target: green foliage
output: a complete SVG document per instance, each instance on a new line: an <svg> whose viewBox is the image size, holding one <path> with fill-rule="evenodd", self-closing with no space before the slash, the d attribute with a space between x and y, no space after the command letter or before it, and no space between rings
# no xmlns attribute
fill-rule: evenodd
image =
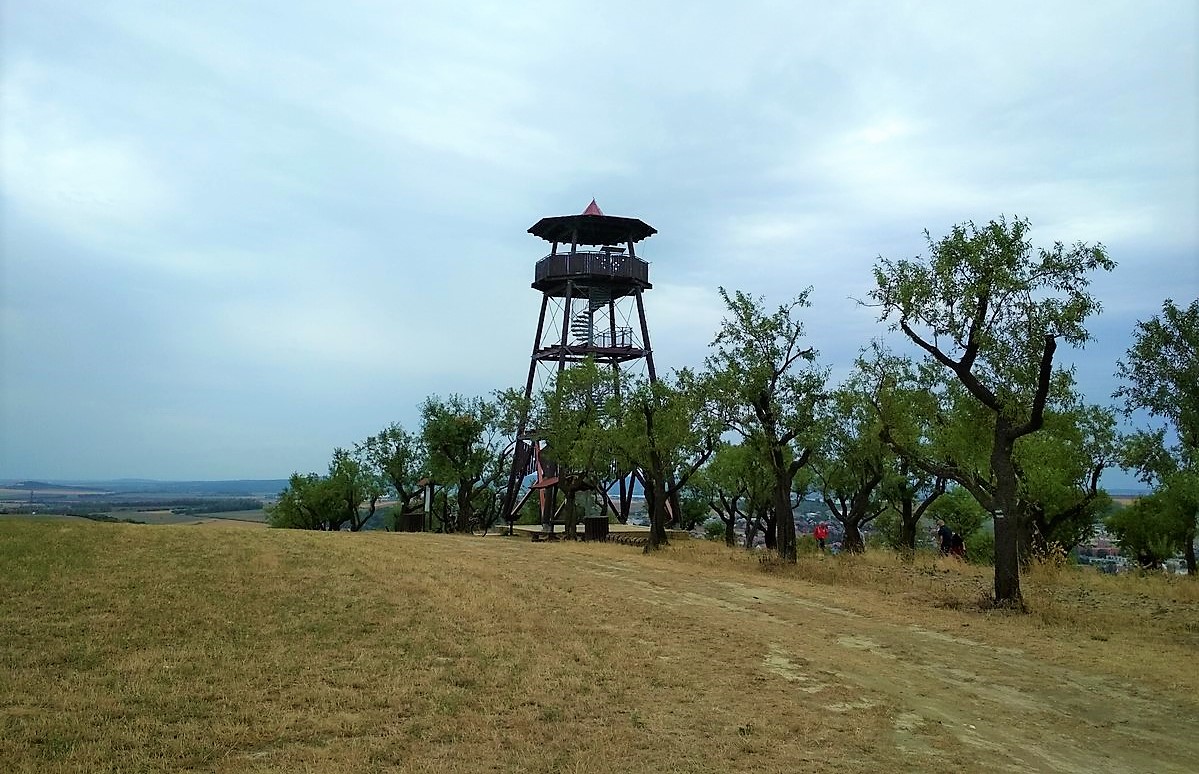
<svg viewBox="0 0 1199 774"><path fill-rule="evenodd" d="M424 447L419 437L407 431L398 423L391 423L377 434L369 437L355 446L355 454L379 476L397 497L402 509L422 491L421 482L429 475Z"/></svg>
<svg viewBox="0 0 1199 774"><path fill-rule="evenodd" d="M337 531L344 522L344 510L341 506L335 486L325 477L315 473L304 474L294 473L289 480L288 487L282 491L276 503L266 508L268 522L272 527L281 528Z"/></svg>
<svg viewBox="0 0 1199 774"><path fill-rule="evenodd" d="M711 515L712 509L703 493L693 486L694 478L688 481L688 485L681 488L678 498L681 512L678 516L678 525L681 529L690 530L701 524L707 522Z"/></svg>
<svg viewBox="0 0 1199 774"><path fill-rule="evenodd" d="M1181 308L1168 298L1163 304L1161 316L1137 324L1133 344L1117 365L1117 375L1125 382L1114 395L1123 399L1126 414L1141 408L1171 424L1178 436L1181 448L1192 460L1199 449L1199 366L1199 300L1194 300L1185 308Z"/></svg>
<svg viewBox="0 0 1199 774"><path fill-rule="evenodd" d="M613 411L617 410L616 397L620 391L620 373L600 367L592 358L557 373L550 384L534 397L529 423L545 441L544 457L558 465L560 474L565 476L561 488L573 496L574 492L598 487L617 476L613 466L615 454L612 445Z"/></svg>
<svg viewBox="0 0 1199 774"><path fill-rule="evenodd" d="M1187 521L1189 516L1193 524L1193 513L1196 506L1195 493L1191 492L1188 499L1182 486L1174 489L1163 488L1114 513L1106 519L1107 528L1116 540L1123 553L1134 558L1143 567L1156 567L1183 549L1187 534Z"/></svg>
<svg viewBox="0 0 1199 774"><path fill-rule="evenodd" d="M928 333L919 340L942 354L936 360L972 377L964 380L973 393L978 388L1010 422L1015 423L1031 419L1047 335L1079 347L1089 340L1085 319L1100 311L1100 303L1086 292L1091 271L1113 269L1115 265L1101 245L1076 244L1068 249L1060 242L1049 249L1035 250L1027 236L1031 227L1027 220L1000 218L979 229L971 222L954 226L948 235L936 241L925 231L929 252L928 260L880 260L875 269L876 289L871 295L884 309L884 316L898 315L897 327L915 333L918 327Z"/></svg>
<svg viewBox="0 0 1199 774"><path fill-rule="evenodd" d="M621 469L639 468L644 479L646 503L651 523L651 536L646 550L652 550L665 542L666 503L677 497L716 448L723 425L720 420L719 393L715 390L711 376L682 369L668 379L651 382L647 380L635 380L618 399L611 402L610 415L615 419L608 439Z"/></svg>
<svg viewBox="0 0 1199 774"><path fill-rule="evenodd" d="M763 451L750 438L736 444L720 443L708 464L699 470L693 480L694 489L705 497L712 510L727 526L732 527L740 519L757 526L758 530L767 529L772 485L771 477L763 458Z"/></svg>
<svg viewBox="0 0 1199 774"><path fill-rule="evenodd" d="M1109 518L1109 526L1121 536L1121 541L1146 564L1171 547L1184 553L1190 575L1198 573L1195 550L1196 533L1199 529L1199 387L1199 299L1183 310L1168 299L1163 304L1162 316L1138 323L1132 346L1117 366L1117 373L1125 382L1114 395L1123 398L1126 416L1142 409L1165 422L1166 427L1139 430L1124 438L1122 457L1123 466L1136 470L1141 479L1154 487L1153 495L1138 502L1133 508ZM1167 430L1177 436L1177 444L1167 443Z"/></svg>
<svg viewBox="0 0 1199 774"><path fill-rule="evenodd" d="M994 532L988 529L978 529L964 539L967 561L973 564L990 565L994 564L995 540Z"/></svg>
<svg viewBox="0 0 1199 774"><path fill-rule="evenodd" d="M337 499L343 511L344 519L342 523L348 523L352 531L359 531L370 521L376 511L376 504L384 492L385 484L383 477L358 455L337 447L334 452L330 465L328 479L336 494ZM362 513L361 505L366 503L366 512Z"/></svg>
<svg viewBox="0 0 1199 774"><path fill-rule="evenodd" d="M522 507L515 523L522 525L532 525L539 524L541 520L540 506L538 497L534 496L527 499Z"/></svg>
<svg viewBox="0 0 1199 774"><path fill-rule="evenodd" d="M466 533L475 515L493 519L498 510L501 493L497 487L508 471L503 466L503 452L507 437L503 431L514 423L505 413L506 403L498 399L490 401L480 397L468 398L455 393L447 398L432 395L421 404L421 441L427 453L427 467L433 480L447 495L447 510L442 527Z"/></svg>
<svg viewBox="0 0 1199 774"><path fill-rule="evenodd" d="M591 358L557 373L552 382L534 396L527 407L527 424L544 443L541 452L543 462L556 468L558 479L557 488L566 501L563 513L568 538L574 536L579 509L588 507L587 502L580 499L581 493L602 491L628 469L618 467L612 437L614 421L613 412L618 410L617 398L622 388L620 372L599 365ZM539 498L532 497L533 507L539 507Z"/></svg>
<svg viewBox="0 0 1199 774"><path fill-rule="evenodd" d="M1034 531L1035 549L1042 553L1052 546L1068 551L1092 536L1101 517L1111 503L1111 498L1098 485L1101 472L1114 462L1118 451L1114 415L1110 409L1084 404L1075 399L1060 410L1046 410L1043 431L1019 439L1014 454L1019 482L1019 499Z"/></svg>
<svg viewBox="0 0 1199 774"><path fill-rule="evenodd" d="M967 540L991 518L989 513L983 509L966 489L958 486L951 486L929 509L928 514L931 519L941 519L952 529Z"/></svg>
<svg viewBox="0 0 1199 774"><path fill-rule="evenodd" d="M322 476L315 473L292 475L287 488L281 492L277 502L266 509L268 524L273 527L316 530L337 531L348 525L351 531L359 531L374 516L376 503L383 491L383 480L360 459L344 449L336 448L330 463L328 475ZM366 510L361 509L366 502Z"/></svg>
<svg viewBox="0 0 1199 774"><path fill-rule="evenodd" d="M991 443L986 465L973 465L959 458L909 459L932 473L958 481L987 510L1002 511L1008 518L996 524L995 596L997 604L1021 604L1018 563L1031 557L1029 517L1019 496L1014 450L1016 440L1042 429L1048 397L1065 372L1053 370L1053 359L1059 340L1079 347L1089 339L1085 320L1101 310L1098 301L1087 293L1090 272L1115 268L1102 246L1056 244L1050 249L1034 250L1028 237L1028 220L1000 218L979 229L972 222L955 226L948 235L935 242L926 231L929 258L897 261L880 258L875 268L876 289L870 295L882 309L882 319L895 318L892 328L901 330L957 389L947 388L944 395L965 414L990 415L991 422L960 425L976 433L989 425ZM969 398L963 406L954 394Z"/></svg>
<svg viewBox="0 0 1199 774"><path fill-rule="evenodd" d="M896 511L891 508L885 508L876 518L873 522L873 532L871 538L866 541L868 547L875 543L882 546L898 550L904 547L901 540L900 519Z"/></svg>
<svg viewBox="0 0 1199 774"><path fill-rule="evenodd" d="M816 441L814 409L823 396L828 371L815 365L816 349L803 346L804 328L796 313L809 306L810 287L769 314L763 300L738 291L731 295L723 287L719 290L727 311L712 345L713 351L706 364L715 377L731 428L762 450L771 478L771 507L776 518L776 548L787 562L796 560L794 524L791 518L791 493L794 477L807 462Z"/></svg>
<svg viewBox="0 0 1199 774"><path fill-rule="evenodd" d="M871 398L870 386L859 374L834 391L817 411L820 442L810 464L818 492L832 514L844 527L843 550L860 553L865 547L861 532L862 527L877 517L885 507L881 486L888 471L887 462L891 453L882 441L880 416Z"/></svg>
<svg viewBox="0 0 1199 774"><path fill-rule="evenodd" d="M871 523L872 531L867 543L868 548L873 544L899 551L907 551L932 545L926 530L920 530L918 526L912 530L912 544L908 545L905 540L900 513L892 507L886 507Z"/></svg>

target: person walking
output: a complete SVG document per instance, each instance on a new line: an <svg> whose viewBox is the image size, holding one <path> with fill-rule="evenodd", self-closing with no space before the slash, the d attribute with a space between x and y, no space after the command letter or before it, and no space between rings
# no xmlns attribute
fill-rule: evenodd
<svg viewBox="0 0 1199 774"><path fill-rule="evenodd" d="M965 561L966 559L966 553L964 539L960 534L953 532L950 541L950 555Z"/></svg>
<svg viewBox="0 0 1199 774"><path fill-rule="evenodd" d="M820 522L814 527L813 536L817 542L820 550L823 553L826 549L826 541L828 537L829 531L827 524L824 522Z"/></svg>

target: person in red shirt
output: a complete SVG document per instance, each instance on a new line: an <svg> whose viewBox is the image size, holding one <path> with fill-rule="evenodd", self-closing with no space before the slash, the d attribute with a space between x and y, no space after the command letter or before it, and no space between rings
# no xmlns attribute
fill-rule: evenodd
<svg viewBox="0 0 1199 774"><path fill-rule="evenodd" d="M816 524L813 532L813 536L818 543L819 547L823 553L826 549L826 542L829 532L827 524L823 522Z"/></svg>

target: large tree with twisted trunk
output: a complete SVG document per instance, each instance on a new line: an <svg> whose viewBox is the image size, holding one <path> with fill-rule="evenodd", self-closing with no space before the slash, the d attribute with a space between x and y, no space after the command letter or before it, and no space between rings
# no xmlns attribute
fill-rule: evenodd
<svg viewBox="0 0 1199 774"><path fill-rule="evenodd" d="M995 518L995 604L1021 608L1019 531L1029 527L1018 496L1017 471L1013 459L1016 441L1042 428L1055 373L1068 376L1068 371L1053 368L1058 341L1081 347L1089 338L1085 321L1100 310L1099 302L1087 292L1092 272L1116 267L1103 246L1078 243L1068 247L1059 242L1047 249L1034 248L1028 236L1030 225L1026 219L1001 217L980 228L970 221L953 227L949 234L935 242L927 232L928 256L909 260L879 258L874 270L876 285L870 296L882 310L881 319L902 332L929 359L955 379L986 416L990 438L987 476L967 475L951 464L928 471L960 482Z"/></svg>

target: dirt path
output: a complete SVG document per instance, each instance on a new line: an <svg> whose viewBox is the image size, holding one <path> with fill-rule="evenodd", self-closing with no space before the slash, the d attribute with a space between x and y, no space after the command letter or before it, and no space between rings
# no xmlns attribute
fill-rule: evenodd
<svg viewBox="0 0 1199 774"><path fill-rule="evenodd" d="M730 579L697 583L694 575L673 573L659 564L632 557L627 560L583 559L575 569L603 579L617 579L633 598L683 614L699 614L724 626L753 632L770 640L757 668L792 684L795 701L816 704L828 715L844 715L849 723L855 713L888 713L894 746L913 771L934 769L1013 772L1191 772L1199 770L1199 708L1194 697L1162 696L1103 674L1056 665L1020 648L998 646L863 610L861 598L845 605L834 598L849 591L801 584L787 590Z"/></svg>

